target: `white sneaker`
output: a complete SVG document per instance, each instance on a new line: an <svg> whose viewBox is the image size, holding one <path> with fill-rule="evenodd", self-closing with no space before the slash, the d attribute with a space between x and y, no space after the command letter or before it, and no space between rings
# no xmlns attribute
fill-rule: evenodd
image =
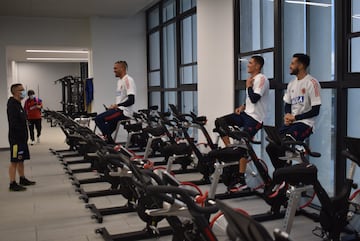
<svg viewBox="0 0 360 241"><path fill-rule="evenodd" d="M30 143L30 145L34 145L35 143L36 142L32 140Z"/></svg>
<svg viewBox="0 0 360 241"><path fill-rule="evenodd" d="M37 143L40 143L40 137L37 137Z"/></svg>

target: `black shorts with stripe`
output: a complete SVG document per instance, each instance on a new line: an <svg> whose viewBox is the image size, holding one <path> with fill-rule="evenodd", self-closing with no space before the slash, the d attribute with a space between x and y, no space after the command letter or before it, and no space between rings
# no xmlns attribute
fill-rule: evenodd
<svg viewBox="0 0 360 241"><path fill-rule="evenodd" d="M22 143L24 144L11 144L10 147L10 155L11 153L10 160L12 162L22 162L25 160L31 159L30 158L30 154L29 149L27 143Z"/></svg>

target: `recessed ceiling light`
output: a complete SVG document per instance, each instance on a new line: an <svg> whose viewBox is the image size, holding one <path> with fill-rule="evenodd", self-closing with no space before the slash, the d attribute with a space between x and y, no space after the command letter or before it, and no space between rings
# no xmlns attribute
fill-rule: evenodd
<svg viewBox="0 0 360 241"><path fill-rule="evenodd" d="M86 58L50 58L46 57L42 58L40 57L38 58L25 58L28 60L32 60L49 61L88 61L88 59Z"/></svg>
<svg viewBox="0 0 360 241"><path fill-rule="evenodd" d="M287 0L284 2L297 4L310 5L314 6L327 7L331 7L332 5L333 4L320 3L316 2L296 1L291 0Z"/></svg>
<svg viewBox="0 0 360 241"><path fill-rule="evenodd" d="M26 50L26 52L33 53L82 53L86 54L90 51L78 50L39 50L29 49L31 50Z"/></svg>

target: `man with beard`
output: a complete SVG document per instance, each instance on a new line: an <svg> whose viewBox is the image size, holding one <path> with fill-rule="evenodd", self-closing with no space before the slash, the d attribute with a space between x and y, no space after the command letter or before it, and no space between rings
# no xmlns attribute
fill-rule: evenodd
<svg viewBox="0 0 360 241"><path fill-rule="evenodd" d="M136 88L135 84L134 79L127 74L127 70L128 66L126 61L117 61L114 65L114 69L115 77L119 78L117 82L116 93L116 103L108 106L106 111L96 116L95 120L96 126L100 129L106 140L110 144L115 144L111 134L116 130L117 124L120 120L125 120L131 118L133 114L133 106L135 102L135 98Z"/></svg>
<svg viewBox="0 0 360 241"><path fill-rule="evenodd" d="M303 141L311 135L314 129L316 116L318 116L320 111L321 101L320 92L321 88L319 82L306 71L310 63L310 58L307 54L297 53L293 55L293 56L290 66L290 74L297 77L289 83L283 98L285 105L284 125L279 130L281 136L291 135L296 141ZM265 148L275 169L283 167L286 163L284 160L279 160L279 156L284 156L285 150L271 143Z"/></svg>

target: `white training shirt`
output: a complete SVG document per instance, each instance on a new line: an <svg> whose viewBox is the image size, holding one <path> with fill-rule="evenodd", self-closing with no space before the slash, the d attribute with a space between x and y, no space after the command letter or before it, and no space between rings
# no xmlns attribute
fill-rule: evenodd
<svg viewBox="0 0 360 241"><path fill-rule="evenodd" d="M121 78L117 81L116 98L116 104L122 103L126 101L128 99L128 95L132 94L132 95L136 96L136 87L133 78L127 74L122 78ZM124 115L128 117L132 117L133 113L133 105L127 107L121 106L117 107L122 110L123 110Z"/></svg>
<svg viewBox="0 0 360 241"><path fill-rule="evenodd" d="M301 114L305 113L311 110L312 106L321 105L321 97L320 95L321 87L319 83L315 78L308 74L303 79L299 80L297 78L293 80L288 84L287 89L283 98L284 102L291 104L291 114L295 116ZM297 122L301 122L305 124L314 128L315 122L316 117L311 117L311 118L294 121Z"/></svg>
<svg viewBox="0 0 360 241"><path fill-rule="evenodd" d="M253 118L257 121L261 123L263 123L266 117L267 111L267 107L269 104L269 82L266 76L261 73L259 73L254 77L253 88L254 93L258 94L262 97L255 103L252 103L248 95L248 90L246 90L246 104L245 113L252 117Z"/></svg>

